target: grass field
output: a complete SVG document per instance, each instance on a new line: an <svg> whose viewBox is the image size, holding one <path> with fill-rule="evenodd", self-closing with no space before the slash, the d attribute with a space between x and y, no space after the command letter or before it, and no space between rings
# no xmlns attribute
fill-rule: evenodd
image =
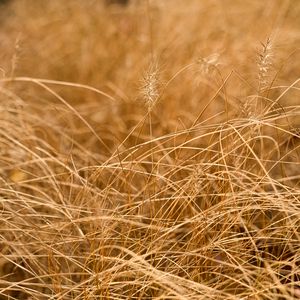
<svg viewBox="0 0 300 300"><path fill-rule="evenodd" d="M300 299L300 14L300 0L132 0L122 5L99 0L12 0L0 5L0 266L0 299L104 299L219 300Z"/></svg>

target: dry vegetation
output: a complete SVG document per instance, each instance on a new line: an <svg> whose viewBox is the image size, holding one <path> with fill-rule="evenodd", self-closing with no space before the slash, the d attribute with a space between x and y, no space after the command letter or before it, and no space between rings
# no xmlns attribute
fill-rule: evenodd
<svg viewBox="0 0 300 300"><path fill-rule="evenodd" d="M284 0L148 0L132 1L127 5L110 4L106 1L16 0L1 5L0 98L0 299L233 299L237 300L276 299L300 299L300 105L299 101L300 39L300 2Z"/></svg>

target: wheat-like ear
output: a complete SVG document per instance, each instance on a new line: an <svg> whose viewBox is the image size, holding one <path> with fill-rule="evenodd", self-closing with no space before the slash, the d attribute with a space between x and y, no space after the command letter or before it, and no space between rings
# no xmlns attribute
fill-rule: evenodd
<svg viewBox="0 0 300 300"><path fill-rule="evenodd" d="M265 43L260 42L262 48L257 51L257 67L258 71L257 76L258 82L257 95L260 95L270 84L270 72L273 62L273 43L270 37L268 37ZM242 104L242 109L241 111L244 116L249 117L254 117L262 111L259 108L258 102L261 101L258 96L251 96L246 99L245 104Z"/></svg>
<svg viewBox="0 0 300 300"><path fill-rule="evenodd" d="M11 72L10 76L12 77L16 74L15 73L19 59L20 50L21 34L19 33L15 41L14 53L11 60Z"/></svg>
<svg viewBox="0 0 300 300"><path fill-rule="evenodd" d="M269 74L273 61L273 44L271 38L268 38L266 42L261 44L262 49L258 52L257 64L258 66L258 89L260 93L263 90L268 86L270 74Z"/></svg>
<svg viewBox="0 0 300 300"><path fill-rule="evenodd" d="M220 62L220 58L221 54L219 53L214 53L210 55L209 56L198 59L198 63L200 64L200 72L203 74L208 75L208 74L213 72L221 63Z"/></svg>
<svg viewBox="0 0 300 300"><path fill-rule="evenodd" d="M158 63L156 62L152 62L148 68L148 69L144 74L141 83L142 83L140 89L141 95L149 111L152 109L157 100L159 96L159 70Z"/></svg>

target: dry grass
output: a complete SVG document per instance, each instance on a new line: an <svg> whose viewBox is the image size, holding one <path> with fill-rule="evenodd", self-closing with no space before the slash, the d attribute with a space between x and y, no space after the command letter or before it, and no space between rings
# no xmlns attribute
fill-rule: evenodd
<svg viewBox="0 0 300 300"><path fill-rule="evenodd" d="M233 299L237 300L272 299L300 299L300 134L299 76L300 4L296 1L267 0L207 1L194 0L132 1L126 6L107 5L108 1L52 0L16 0L1 6L0 152L0 299Z"/></svg>

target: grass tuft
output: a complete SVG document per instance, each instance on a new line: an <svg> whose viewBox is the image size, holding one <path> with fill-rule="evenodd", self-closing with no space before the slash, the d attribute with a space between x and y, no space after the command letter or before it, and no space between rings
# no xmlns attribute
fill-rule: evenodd
<svg viewBox="0 0 300 300"><path fill-rule="evenodd" d="M297 1L206 1L190 0L142 1L18 0L1 4L0 105L0 299L110 299L221 300L300 299L300 188L299 21L300 6ZM257 55L255 49L266 36L272 36L260 48Z"/></svg>

